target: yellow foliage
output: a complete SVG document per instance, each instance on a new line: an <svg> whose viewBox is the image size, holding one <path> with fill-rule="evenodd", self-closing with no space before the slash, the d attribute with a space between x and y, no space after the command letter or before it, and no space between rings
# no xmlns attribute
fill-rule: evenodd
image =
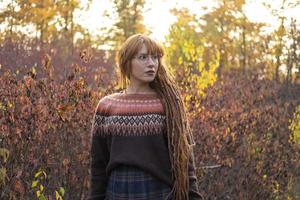
<svg viewBox="0 0 300 200"><path fill-rule="evenodd" d="M1 167L0 170L0 186L5 185L5 181L8 177L7 178L7 173L6 168Z"/></svg>
<svg viewBox="0 0 300 200"><path fill-rule="evenodd" d="M294 116L289 127L289 128L292 132L290 137L290 141L300 145L300 104L297 108L295 114L294 112Z"/></svg>
<svg viewBox="0 0 300 200"><path fill-rule="evenodd" d="M180 84L184 87L188 84L188 88L182 88L183 90L191 92L195 95L202 96L204 95L204 91L208 86L213 84L216 80L217 76L215 72L218 66L219 61L219 57L218 52L210 55L212 56L208 60L205 52L206 48L204 44L207 42L195 29L200 25L195 22L197 21L194 15L191 15L187 10L177 11L179 10L173 12L175 12L178 18L177 22L173 24L171 28L170 33L167 37L167 46L165 47L168 61L168 63L180 78L181 83ZM190 97L186 97L186 100L192 99ZM192 27L190 22L194 22Z"/></svg>
<svg viewBox="0 0 300 200"><path fill-rule="evenodd" d="M4 164L6 162L9 156L9 150L5 148L0 148L0 157L3 157L4 161Z"/></svg>
<svg viewBox="0 0 300 200"><path fill-rule="evenodd" d="M63 200L62 196L56 191L55 192L56 200Z"/></svg>

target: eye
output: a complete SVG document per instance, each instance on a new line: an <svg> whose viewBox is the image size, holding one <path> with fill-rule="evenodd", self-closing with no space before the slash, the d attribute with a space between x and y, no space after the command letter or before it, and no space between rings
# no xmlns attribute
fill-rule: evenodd
<svg viewBox="0 0 300 200"><path fill-rule="evenodd" d="M146 60L147 59L147 55L143 55L145 54L141 55L138 57L140 60Z"/></svg>
<svg viewBox="0 0 300 200"><path fill-rule="evenodd" d="M152 55L152 59L158 60L157 59L159 58L158 55Z"/></svg>

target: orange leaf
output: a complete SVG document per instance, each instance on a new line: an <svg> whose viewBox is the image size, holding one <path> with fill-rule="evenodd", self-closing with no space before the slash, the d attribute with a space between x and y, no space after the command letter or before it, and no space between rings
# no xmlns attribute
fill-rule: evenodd
<svg viewBox="0 0 300 200"><path fill-rule="evenodd" d="M22 199L24 199L25 189L23 185L20 180L16 180L15 184L14 185L14 190L18 192L19 192L21 200Z"/></svg>

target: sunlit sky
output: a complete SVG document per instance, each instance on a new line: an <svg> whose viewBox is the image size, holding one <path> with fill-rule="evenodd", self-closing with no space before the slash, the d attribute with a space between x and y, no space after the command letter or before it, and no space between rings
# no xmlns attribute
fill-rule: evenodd
<svg viewBox="0 0 300 200"><path fill-rule="evenodd" d="M168 32L170 25L176 21L176 17L170 13L170 9L175 8L180 8L185 7L191 10L191 13L194 13L198 15L203 15L206 11L201 7L205 6L209 10L217 5L218 0L146 0L144 16L144 22L148 29L152 30L152 37L163 42L165 37ZM79 10L74 13L75 21L88 29L92 36L96 36L102 34L100 29L104 27L108 27L113 25L115 19L111 18L109 19L103 16L104 12L113 13L113 5L112 0L93 0L88 10ZM268 2L275 8L280 8L281 2L284 0L246 0L247 4L243 8L246 15L252 22L264 22L268 24L270 31L278 26L278 21L276 17L272 16L271 12L267 8L262 5L262 2ZM296 18L299 24L300 21L299 8L285 9L284 14L288 20L292 17ZM5 10L6 5L12 1L9 0L0 0L0 11ZM88 0L81 0L81 5L85 8ZM0 29L2 29L4 25L0 23ZM27 27L28 32L33 29ZM294 0L288 0L289 2Z"/></svg>
<svg viewBox="0 0 300 200"><path fill-rule="evenodd" d="M170 9L175 7L178 8L186 7L192 11L190 12L200 15L204 14L206 12L201 8L205 6L209 9L218 4L216 0L150 0L146 1L144 17L144 22L147 27L153 32L152 37L153 37L163 42L165 36L168 32L170 25L177 19L170 13ZM102 33L98 30L102 27L107 27L112 26L114 19L108 19L102 16L105 10L111 13L113 9L113 4L111 0L93 0L89 10L87 11L81 11L76 13L77 18L79 23L85 27L94 35L100 34ZM271 13L267 8L263 6L261 0L247 0L247 4L243 8L246 15L251 21L260 22L264 22L268 24L270 28L270 30L278 25L278 20ZM298 24L300 20L299 9L297 14L297 8L286 10L285 9L284 14L289 20L291 17L298 18ZM276 8L280 8L282 0L269 0L269 4L270 3ZM86 0L82 0L83 5Z"/></svg>

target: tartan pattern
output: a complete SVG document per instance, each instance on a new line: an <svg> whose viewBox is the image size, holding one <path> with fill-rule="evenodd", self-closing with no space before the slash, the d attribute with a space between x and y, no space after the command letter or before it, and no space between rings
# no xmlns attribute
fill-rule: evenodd
<svg viewBox="0 0 300 200"><path fill-rule="evenodd" d="M106 192L106 196L105 200L165 200L172 200L171 192L171 188L166 184L156 179L149 174L137 168L126 166L119 166L112 172L109 178L108 184Z"/></svg>

